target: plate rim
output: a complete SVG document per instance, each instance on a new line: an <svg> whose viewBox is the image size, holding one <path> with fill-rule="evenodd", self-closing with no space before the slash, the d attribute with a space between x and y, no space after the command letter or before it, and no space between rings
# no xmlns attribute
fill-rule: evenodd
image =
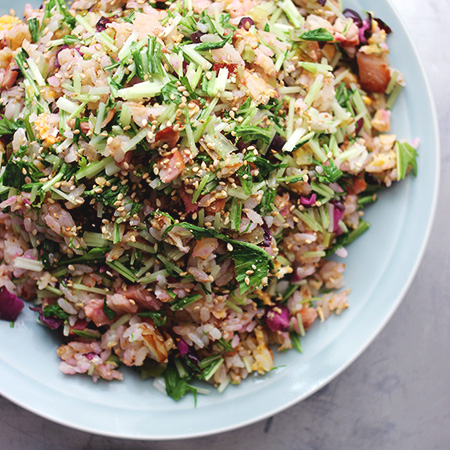
<svg viewBox="0 0 450 450"><path fill-rule="evenodd" d="M47 420L72 429L101 436L122 439L134 440L175 441L185 439L191 439L209 436L227 432L248 426L266 419L282 412L308 398L324 387L346 370L373 342L391 319L406 295L416 275L425 253L436 217L437 206L439 198L439 190L441 174L441 146L439 125L435 102L428 76L406 23L392 0L384 0L400 23L405 36L418 64L431 110L431 119L433 126L432 134L436 142L434 150L436 157L434 184L432 189L433 197L427 226L414 265L397 297L392 303L383 318L370 336L347 361L323 379L309 391L278 407L254 416L250 419L222 427L218 427L207 431L186 433L180 434L175 437L170 435L152 436L132 435L113 432L107 432L86 426L73 424L66 420L55 417L49 413L40 411L35 407L27 405L24 401L16 399L4 391L0 384L0 396L1 396L22 408Z"/></svg>

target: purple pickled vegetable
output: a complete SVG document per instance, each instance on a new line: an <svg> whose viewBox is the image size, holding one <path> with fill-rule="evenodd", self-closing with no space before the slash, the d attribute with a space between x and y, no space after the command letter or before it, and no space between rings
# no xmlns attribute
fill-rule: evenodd
<svg viewBox="0 0 450 450"><path fill-rule="evenodd" d="M343 219L342 218L344 214L345 208L342 202L340 201L336 201L334 202L333 203L334 207L333 220L333 233L337 234L338 235L342 234L342 231L339 225L339 221Z"/></svg>
<svg viewBox="0 0 450 450"><path fill-rule="evenodd" d="M279 151L281 151L286 142L286 141L283 137L278 134L276 134L273 139L270 147L274 150Z"/></svg>
<svg viewBox="0 0 450 450"><path fill-rule="evenodd" d="M178 341L177 347L181 357L185 359L187 363L193 366L198 366L199 362L200 362L198 358L195 353L194 349L188 346L188 344L182 339L180 339L179 343Z"/></svg>
<svg viewBox="0 0 450 450"><path fill-rule="evenodd" d="M183 75L186 75L189 64L185 61L182 62L183 71Z"/></svg>
<svg viewBox="0 0 450 450"><path fill-rule="evenodd" d="M289 330L289 325L290 317L289 312L286 306L282 305L276 305L268 310L266 314L266 323L269 328L274 332L280 331L285 332Z"/></svg>
<svg viewBox="0 0 450 450"><path fill-rule="evenodd" d="M243 17L240 21L238 25L238 28L244 28L245 30L249 30L251 26L255 24L252 18L250 17Z"/></svg>
<svg viewBox="0 0 450 450"><path fill-rule="evenodd" d="M30 306L30 310L39 312L39 319L41 323L45 326L46 326L52 330L55 330L59 328L63 323L63 321L57 317L51 316L46 317L43 312L43 310L42 306L38 306L40 307L31 308Z"/></svg>
<svg viewBox="0 0 450 450"><path fill-rule="evenodd" d="M200 362L200 361L195 354L194 354L190 352L186 354L187 362L188 360L191 364L191 365L199 367L198 366Z"/></svg>
<svg viewBox="0 0 450 450"><path fill-rule="evenodd" d="M0 320L11 321L15 321L20 313L24 306L24 302L18 297L14 294L10 293L4 286L0 288Z"/></svg>
<svg viewBox="0 0 450 450"><path fill-rule="evenodd" d="M189 347L187 343L182 339L180 339L179 343L178 341L177 347L179 351L181 357L184 357L189 351Z"/></svg>
<svg viewBox="0 0 450 450"><path fill-rule="evenodd" d="M105 30L106 30L106 25L111 22L110 21L107 17L102 17L97 21L96 26L96 28L97 32L101 32Z"/></svg>
<svg viewBox="0 0 450 450"><path fill-rule="evenodd" d="M343 11L343 15L347 18L348 18L352 19L355 24L356 25L357 25L359 29L362 26L363 22L360 15L355 11L351 9L346 9Z"/></svg>
<svg viewBox="0 0 450 450"><path fill-rule="evenodd" d="M368 19L362 20L361 16L355 11L351 9L346 9L343 13L345 17L352 19L355 24L359 29L359 38L361 44L366 44L371 35L372 25L372 15L368 12ZM378 21L380 28L384 29L389 34L387 30L388 28L390 31L390 28L380 20L378 19L374 19ZM387 29L383 28L383 26L387 27ZM380 26L380 21L382 23Z"/></svg>
<svg viewBox="0 0 450 450"><path fill-rule="evenodd" d="M317 200L317 196L314 192L309 198L304 196L301 196L300 198L300 202L302 205L309 206L313 205L316 201Z"/></svg>
<svg viewBox="0 0 450 450"><path fill-rule="evenodd" d="M261 226L263 233L263 246L268 247L272 246L271 245L272 239L272 235L269 228L267 223L265 219L263 217L263 223Z"/></svg>
<svg viewBox="0 0 450 450"><path fill-rule="evenodd" d="M202 33L201 31L196 31L190 35L190 37L193 43L201 43L201 37L206 33Z"/></svg>
<svg viewBox="0 0 450 450"><path fill-rule="evenodd" d="M87 359L91 361L96 355L97 357L97 354L93 352L91 352L84 355L84 357L85 355Z"/></svg>
<svg viewBox="0 0 450 450"><path fill-rule="evenodd" d="M360 134L359 133L361 130L363 126L364 122L363 118L362 118L358 120L356 124L356 131L355 129L356 134Z"/></svg>
<svg viewBox="0 0 450 450"><path fill-rule="evenodd" d="M243 152L250 144L251 143L247 143L240 140L240 141L237 142L236 146L240 152Z"/></svg>
<svg viewBox="0 0 450 450"><path fill-rule="evenodd" d="M189 352L186 357L187 359L191 364L191 365L198 366L200 362L200 361L193 353Z"/></svg>
<svg viewBox="0 0 450 450"><path fill-rule="evenodd" d="M384 30L386 33L388 35L392 33L392 29L382 20L378 18L373 19L376 21L380 29Z"/></svg>
<svg viewBox="0 0 450 450"><path fill-rule="evenodd" d="M362 25L359 29L359 33L360 43L363 44L367 44L368 40L369 39L371 35L372 25L372 17L369 13L369 17L363 21Z"/></svg>
<svg viewBox="0 0 450 450"><path fill-rule="evenodd" d="M327 0L317 0L317 4L318 2L321 6L325 6Z"/></svg>

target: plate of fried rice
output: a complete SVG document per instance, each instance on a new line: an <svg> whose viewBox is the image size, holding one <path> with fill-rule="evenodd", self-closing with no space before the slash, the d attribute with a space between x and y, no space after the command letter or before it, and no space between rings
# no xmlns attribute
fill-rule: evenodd
<svg viewBox="0 0 450 450"><path fill-rule="evenodd" d="M97 0L47 0L12 12L3 0L0 35L0 393L25 408L56 422L89 432L138 439L169 439L200 436L233 429L268 417L311 395L347 367L371 342L396 309L416 271L427 240L435 208L439 171L438 131L430 92L422 67L401 22L388 1L350 0L171 0L164 2Z"/></svg>

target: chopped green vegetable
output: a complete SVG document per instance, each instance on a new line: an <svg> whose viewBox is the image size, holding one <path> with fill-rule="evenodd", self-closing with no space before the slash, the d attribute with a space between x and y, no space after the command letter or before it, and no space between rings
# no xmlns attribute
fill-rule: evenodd
<svg viewBox="0 0 450 450"><path fill-rule="evenodd" d="M249 142L257 140L260 140L267 144L270 144L271 136L272 138L272 133L270 129L264 129L259 127L253 126L239 126L235 128L236 136L244 142Z"/></svg>
<svg viewBox="0 0 450 450"><path fill-rule="evenodd" d="M231 345L231 340L227 342L224 338L221 338L216 341L217 346L223 351L225 352L229 352L233 351L233 347Z"/></svg>
<svg viewBox="0 0 450 450"><path fill-rule="evenodd" d="M330 32L323 28L318 28L304 33L300 36L302 40L313 41L321 41L319 42L333 41L334 39L333 35Z"/></svg>
<svg viewBox="0 0 450 450"><path fill-rule="evenodd" d="M416 149L406 142L397 142L395 146L397 158L397 181L403 180L406 176L408 169L412 168L414 175L417 175L417 159L418 154Z"/></svg>
<svg viewBox="0 0 450 450"><path fill-rule="evenodd" d="M183 309L187 306L193 303L194 303L202 298L202 294L195 294L193 295L187 296L177 300L171 303L170 308L173 311L179 311Z"/></svg>
<svg viewBox="0 0 450 450"><path fill-rule="evenodd" d="M101 336L99 332L96 330L89 330L87 329L83 330L79 330L73 329L73 333L82 338L93 340L99 340Z"/></svg>
<svg viewBox="0 0 450 450"><path fill-rule="evenodd" d="M64 311L58 304L53 304L55 305L48 305L43 308L43 313L45 317L48 317L53 316L58 318L62 320L66 320L69 316L69 314Z"/></svg>
<svg viewBox="0 0 450 450"><path fill-rule="evenodd" d="M12 135L13 134L20 128L24 128L24 122L22 119L18 119L14 121L7 119L4 115L0 120L0 136L8 135Z"/></svg>
<svg viewBox="0 0 450 450"><path fill-rule="evenodd" d="M343 172L336 167L333 160L331 158L328 165L323 164L317 161L313 162L322 169L320 174L320 172L316 170L316 174L318 179L321 183L334 183L339 180L343 176Z"/></svg>
<svg viewBox="0 0 450 450"><path fill-rule="evenodd" d="M293 332L289 334L291 335L290 336L293 348L294 348L301 353L303 353L303 352L300 341L300 337L297 333Z"/></svg>
<svg viewBox="0 0 450 450"><path fill-rule="evenodd" d="M144 312L138 313L139 318L140 317L147 317L152 319L154 323L157 327L166 325L167 317L164 311L146 311Z"/></svg>
<svg viewBox="0 0 450 450"><path fill-rule="evenodd" d="M113 320L117 314L116 312L111 309L107 306L106 300L105 298L103 305L103 310L107 317L111 320Z"/></svg>
<svg viewBox="0 0 450 450"><path fill-rule="evenodd" d="M37 42L39 37L39 32L40 26L37 18L32 18L28 20L28 26L32 40L33 44Z"/></svg>
<svg viewBox="0 0 450 450"><path fill-rule="evenodd" d="M166 369L163 375L165 381L166 391L169 396L176 400L179 400L183 397L189 392L193 392L196 402L196 396L197 390L193 387L188 384L188 378L181 378L174 364L169 364Z"/></svg>

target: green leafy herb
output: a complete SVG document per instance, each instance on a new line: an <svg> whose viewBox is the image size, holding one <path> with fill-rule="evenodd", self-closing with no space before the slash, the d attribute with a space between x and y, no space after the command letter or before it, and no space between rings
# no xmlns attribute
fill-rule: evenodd
<svg viewBox="0 0 450 450"><path fill-rule="evenodd" d="M58 266L66 265L71 264L77 264L96 261L94 260L103 261L105 257L108 250L104 248L93 248L84 255L77 257L69 259L64 259L58 262Z"/></svg>
<svg viewBox="0 0 450 450"><path fill-rule="evenodd" d="M228 13L224 13L226 14L222 14L220 18L220 24L221 24L223 28L227 28L233 30L233 31L237 29L237 28L229 23L230 18L230 14Z"/></svg>
<svg viewBox="0 0 450 450"><path fill-rule="evenodd" d="M234 129L236 136L244 142L250 142L256 140L260 140L267 144L270 144L272 133L271 129L266 129L256 126L239 126Z"/></svg>
<svg viewBox="0 0 450 450"><path fill-rule="evenodd" d="M22 189L25 183L25 177L28 176L30 177L32 181L37 181L41 172L37 169L35 165L26 161L18 159L19 160L15 160L13 155L10 159L5 167L1 180L3 185L13 187L17 189Z"/></svg>
<svg viewBox="0 0 450 450"><path fill-rule="evenodd" d="M406 142L397 142L395 147L397 156L397 181L403 180L406 176L408 168L412 168L414 175L417 175L417 159L418 154L416 149Z"/></svg>
<svg viewBox="0 0 450 450"><path fill-rule="evenodd" d="M170 364L167 368L164 373L164 378L166 387L166 391L169 396L176 400L179 400L183 397L189 392L193 392L196 402L196 396L197 390L193 387L188 384L188 379L184 378L181 378L175 365Z"/></svg>
<svg viewBox="0 0 450 450"><path fill-rule="evenodd" d="M186 222L181 222L176 225L191 231L191 232L197 240L203 237L211 237L219 239L230 244L234 248L230 252L235 263L235 267L237 274L237 281L239 282L241 294L260 285L263 279L267 276L270 269L273 268L273 263L269 254L263 249L253 244L234 240L225 235L220 233L213 229L200 227ZM165 236L175 225L171 225L165 231ZM254 272L250 276L245 273L250 270ZM244 281L248 280L248 284Z"/></svg>
<svg viewBox="0 0 450 450"><path fill-rule="evenodd" d="M64 0L56 0L56 4L57 4L61 13L64 17L65 18L64 23L68 25L72 28L75 27L76 23L76 19L69 12L66 4Z"/></svg>
<svg viewBox="0 0 450 450"><path fill-rule="evenodd" d="M51 263L55 253L59 250L59 243L56 242L49 239L44 239L40 245L38 246L39 256L40 261L43 263L45 269L49 269L52 265Z"/></svg>
<svg viewBox="0 0 450 450"><path fill-rule="evenodd" d="M321 174L316 171L317 177L320 183L333 183L339 180L343 176L343 172L337 168L332 159L329 160L329 165L325 165L321 163L314 159L314 163L318 166L322 168L322 172Z"/></svg>
<svg viewBox="0 0 450 450"><path fill-rule="evenodd" d="M145 380L151 377L155 377L154 378L158 377L162 375L166 369L167 365L165 364L161 364L149 358L146 358L142 366L141 367L141 376L142 380Z"/></svg>
<svg viewBox="0 0 450 450"><path fill-rule="evenodd" d="M64 311L58 304L53 304L55 305L48 305L43 308L43 313L45 317L48 317L53 316L58 318L62 320L66 320L69 316L69 314Z"/></svg>
<svg viewBox="0 0 450 450"><path fill-rule="evenodd" d="M195 157L195 161L199 163L204 162L205 162L205 164L209 165L213 163L213 161L211 157L205 153L202 153Z"/></svg>
<svg viewBox="0 0 450 450"><path fill-rule="evenodd" d="M309 41L319 41L324 42L329 41L333 41L334 39L333 35L330 32L323 28L319 28L303 33L300 37L301 39Z"/></svg>
<svg viewBox="0 0 450 450"><path fill-rule="evenodd" d="M177 300L171 303L170 309L173 311L178 311L183 309L187 306L201 299L203 295L199 294L193 294L195 295L187 296L185 297Z"/></svg>
<svg viewBox="0 0 450 450"><path fill-rule="evenodd" d="M205 42L196 46L195 49L197 51L204 51L223 48L225 44L229 43L231 41L233 33L229 33L226 38L221 41L217 42Z"/></svg>
<svg viewBox="0 0 450 450"><path fill-rule="evenodd" d="M181 102L181 92L179 92L176 86L175 81L173 81L164 85L162 89L161 90L161 95L164 102L169 104L174 103L180 104Z"/></svg>
<svg viewBox="0 0 450 450"><path fill-rule="evenodd" d="M107 188L103 189L103 191L98 195L94 190L86 192L87 195L90 195L97 199L98 201L107 206L114 207L119 195L121 194L121 198L125 197L129 189L128 185L122 185L119 178L115 178L107 180L112 184ZM115 191L110 188L114 186L118 187Z"/></svg>
<svg viewBox="0 0 450 450"><path fill-rule="evenodd" d="M236 280L238 281L241 295L245 293L249 290L257 288L268 274L269 269L273 268L273 263L269 254L261 248L253 244L237 241L232 241L233 250L232 255L235 264L235 268L237 275ZM246 275L250 271L254 272L250 275Z"/></svg>
<svg viewBox="0 0 450 450"><path fill-rule="evenodd" d="M117 313L111 309L107 306L106 300L105 298L103 305L103 310L107 317L111 320L113 320Z"/></svg>
<svg viewBox="0 0 450 450"><path fill-rule="evenodd" d="M263 196L259 205L258 204L258 209L260 214L265 215L268 213L272 212L272 206L274 203L275 198L277 194L277 190L268 188L264 191Z"/></svg>
<svg viewBox="0 0 450 450"><path fill-rule="evenodd" d="M19 163L10 160L7 164L1 179L2 185L12 187L20 190L25 181L25 176L22 172L22 166L19 161Z"/></svg>
<svg viewBox="0 0 450 450"><path fill-rule="evenodd" d="M253 162L260 172L260 174L265 180L273 170L277 170L281 168L288 167L288 164L272 163L265 158L259 156L255 156L253 153L249 152L245 155L244 159L250 162Z"/></svg>
<svg viewBox="0 0 450 450"><path fill-rule="evenodd" d="M144 312L138 313L139 318L140 317L144 317L151 318L156 326L159 327L159 326L163 326L166 324L167 318L166 313L163 311L146 311Z"/></svg>
<svg viewBox="0 0 450 450"><path fill-rule="evenodd" d="M24 128L24 123L22 119L18 119L14 121L8 119L4 116L3 116L0 121L0 136L7 135L11 135L15 133L19 128Z"/></svg>

